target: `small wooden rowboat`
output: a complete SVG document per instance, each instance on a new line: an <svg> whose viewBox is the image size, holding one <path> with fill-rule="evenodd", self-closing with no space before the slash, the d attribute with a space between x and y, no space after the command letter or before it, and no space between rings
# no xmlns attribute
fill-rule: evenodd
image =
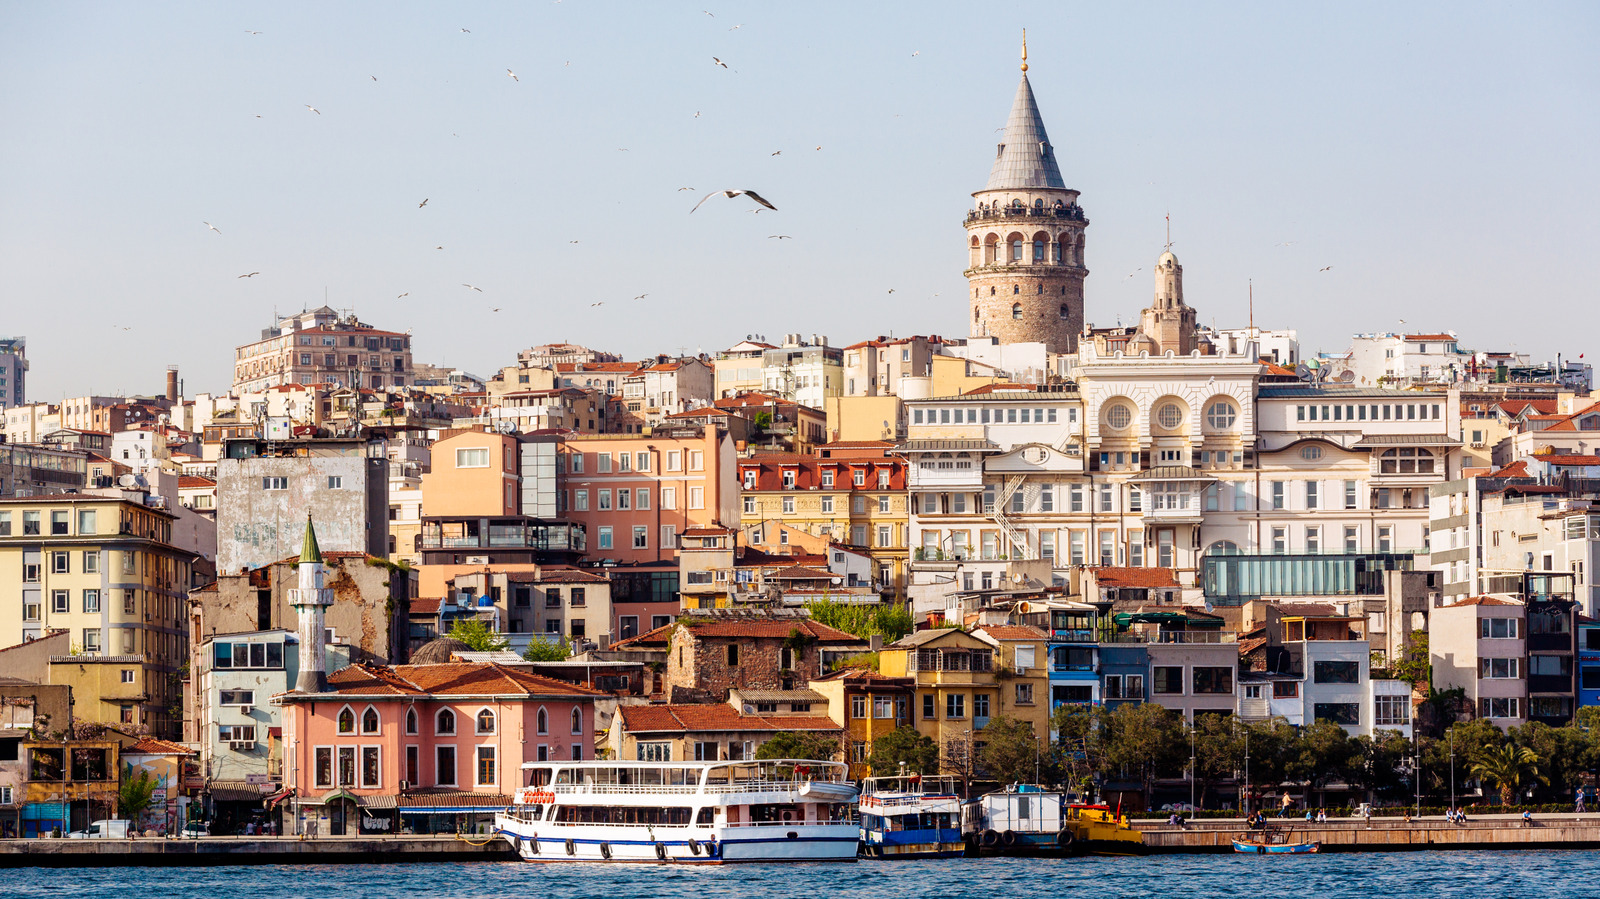
<svg viewBox="0 0 1600 899"><path fill-rule="evenodd" d="M1308 854L1320 852L1320 841L1294 840L1292 832L1293 828L1268 825L1258 832L1249 832L1237 835L1232 841L1235 853L1258 854Z"/></svg>

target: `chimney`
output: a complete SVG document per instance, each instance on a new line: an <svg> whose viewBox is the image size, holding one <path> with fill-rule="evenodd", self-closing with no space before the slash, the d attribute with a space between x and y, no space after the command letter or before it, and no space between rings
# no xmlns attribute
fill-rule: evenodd
<svg viewBox="0 0 1600 899"><path fill-rule="evenodd" d="M881 650L883 646L883 636L880 634L874 634L869 636L869 650L873 652L877 652Z"/></svg>
<svg viewBox="0 0 1600 899"><path fill-rule="evenodd" d="M166 397L169 402L175 403L179 397L179 374L177 366L168 366L166 373Z"/></svg>

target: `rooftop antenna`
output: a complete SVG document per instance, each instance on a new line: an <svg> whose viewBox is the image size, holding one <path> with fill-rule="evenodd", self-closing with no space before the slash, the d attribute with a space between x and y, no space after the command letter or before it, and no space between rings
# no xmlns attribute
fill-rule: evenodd
<svg viewBox="0 0 1600 899"><path fill-rule="evenodd" d="M1250 329L1253 335L1254 328L1253 317L1253 279L1248 279L1249 301L1249 307L1248 320Z"/></svg>
<svg viewBox="0 0 1600 899"><path fill-rule="evenodd" d="M1166 224L1166 240L1165 249L1170 252L1170 249L1173 244L1170 234L1170 211L1169 209L1165 216Z"/></svg>
<svg viewBox="0 0 1600 899"><path fill-rule="evenodd" d="M1024 27L1023 31L1021 57L1021 72L1026 73L1028 69L1027 58L1026 35L1026 30Z"/></svg>

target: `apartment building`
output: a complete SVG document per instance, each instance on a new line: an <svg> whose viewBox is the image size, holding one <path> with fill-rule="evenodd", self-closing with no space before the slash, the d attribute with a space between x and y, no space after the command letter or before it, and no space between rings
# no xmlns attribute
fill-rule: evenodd
<svg viewBox="0 0 1600 899"><path fill-rule="evenodd" d="M26 404L26 374L28 370L28 361L26 357L26 337L0 337L0 412Z"/></svg>
<svg viewBox="0 0 1600 899"><path fill-rule="evenodd" d="M841 395L843 388L843 350L828 345L826 336L814 335L808 344L798 333L785 336L783 345L762 351L761 359L762 375L761 390L814 409L823 409L827 397Z"/></svg>
<svg viewBox="0 0 1600 899"><path fill-rule="evenodd" d="M588 560L622 563L654 562L674 558L678 536L690 528L736 521L739 515L736 458L732 438L709 427L661 430L649 435L573 435L562 442L556 464L561 517L582 525L587 535Z"/></svg>
<svg viewBox="0 0 1600 899"><path fill-rule="evenodd" d="M236 348L233 393L241 395L284 384L331 384L380 390L410 386L413 378L410 334L377 329L349 315L341 316L335 309L326 306L282 318L273 327L262 330L260 340Z"/></svg>
<svg viewBox="0 0 1600 899"><path fill-rule="evenodd" d="M1512 599L1478 595L1434 610L1430 624L1430 646L1434 685L1439 690L1461 688L1478 716L1505 728L1517 727L1528 719L1528 683L1525 669L1527 657L1525 607Z"/></svg>
<svg viewBox="0 0 1600 899"><path fill-rule="evenodd" d="M72 671L61 674L94 686L84 694L111 698L107 708L79 707L78 715L89 720L151 727L151 733L176 740L180 721L170 711L178 703L176 674L187 658L185 602L194 555L172 544L172 514L125 498L57 495L0 499L0 581L21 588L0 597L0 644L22 643L64 629L70 636ZM120 686L108 691L100 688L107 680Z"/></svg>
<svg viewBox="0 0 1600 899"><path fill-rule="evenodd" d="M762 362L763 352L777 348L773 345L759 340L746 339L719 353L713 361L715 397L720 398L732 397L748 392L761 390L764 384Z"/></svg>
<svg viewBox="0 0 1600 899"><path fill-rule="evenodd" d="M909 520L906 487L906 459L886 453L890 445L880 442L826 444L810 455L762 453L738 460L738 474L741 493L740 525L754 545L763 543L765 525L775 525L780 537L790 528L867 551L875 566L875 587L903 596L904 574L908 553Z"/></svg>

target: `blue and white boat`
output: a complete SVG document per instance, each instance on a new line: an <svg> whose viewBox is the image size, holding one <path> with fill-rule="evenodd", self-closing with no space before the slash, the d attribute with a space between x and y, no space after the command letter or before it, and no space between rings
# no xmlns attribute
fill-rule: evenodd
<svg viewBox="0 0 1600 899"><path fill-rule="evenodd" d="M606 761L541 762L525 764L529 786L517 789L514 806L496 818L497 831L525 861L538 862L710 863L800 861L854 861L858 852L857 788L845 780L846 765L827 761L777 759L707 763L673 763Z"/></svg>
<svg viewBox="0 0 1600 899"><path fill-rule="evenodd" d="M1261 831L1240 834L1232 840L1235 853L1254 854L1309 854L1318 853L1320 849L1320 841L1294 840L1291 826L1281 826L1267 825Z"/></svg>
<svg viewBox="0 0 1600 899"><path fill-rule="evenodd" d="M958 857L965 852L961 832L961 801L954 776L910 775L863 779L859 804L861 852L864 857L885 859Z"/></svg>

